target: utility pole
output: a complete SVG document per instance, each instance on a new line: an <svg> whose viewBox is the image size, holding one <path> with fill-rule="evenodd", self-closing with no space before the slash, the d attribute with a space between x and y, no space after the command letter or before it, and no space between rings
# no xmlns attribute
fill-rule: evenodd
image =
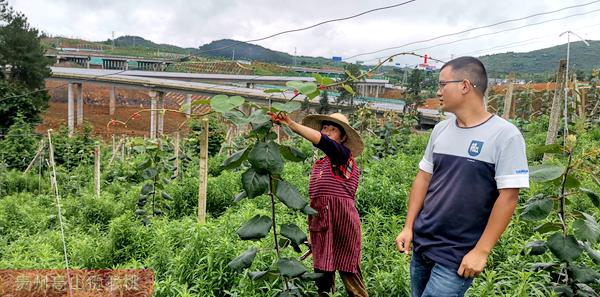
<svg viewBox="0 0 600 297"><path fill-rule="evenodd" d="M115 31L112 31L112 48L114 51L115 43Z"/></svg>
<svg viewBox="0 0 600 297"><path fill-rule="evenodd" d="M232 50L232 61L235 61L235 50Z"/></svg>
<svg viewBox="0 0 600 297"><path fill-rule="evenodd" d="M293 63L295 68L297 65L297 49L298 48L294 47L294 58Z"/></svg>

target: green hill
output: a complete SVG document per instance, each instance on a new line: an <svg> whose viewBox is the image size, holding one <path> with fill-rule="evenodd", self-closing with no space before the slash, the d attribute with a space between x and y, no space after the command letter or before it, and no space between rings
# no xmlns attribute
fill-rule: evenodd
<svg viewBox="0 0 600 297"><path fill-rule="evenodd" d="M523 53L518 53L512 52L481 56L480 58L488 70L490 76L497 76L512 72L520 74L528 74L537 75L551 74L557 71L559 59L566 59L567 44L556 46ZM600 68L600 41L589 41L590 47L586 46L582 41L577 42L572 42L570 46L570 72L583 71L586 75L590 74L592 69Z"/></svg>

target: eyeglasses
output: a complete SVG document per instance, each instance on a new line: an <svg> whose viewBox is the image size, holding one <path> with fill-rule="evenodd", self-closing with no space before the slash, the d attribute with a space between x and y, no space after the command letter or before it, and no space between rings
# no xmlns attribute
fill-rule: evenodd
<svg viewBox="0 0 600 297"><path fill-rule="evenodd" d="M438 81L438 90L440 90L444 88L447 84L452 83L456 83L465 81L465 79L461 80L452 80L444 81L442 80ZM468 80L466 81L474 87L472 88L477 88L477 86Z"/></svg>

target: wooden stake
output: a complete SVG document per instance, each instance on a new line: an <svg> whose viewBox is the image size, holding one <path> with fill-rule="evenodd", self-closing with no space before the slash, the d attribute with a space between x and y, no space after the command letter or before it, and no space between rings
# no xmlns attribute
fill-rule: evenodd
<svg viewBox="0 0 600 297"><path fill-rule="evenodd" d="M557 137L559 122L561 117L560 116L563 109L562 105L563 95L564 97L565 80L566 60L560 60L559 64L559 68L553 101L552 100L552 104L549 122L549 126L545 143L546 145L555 143Z"/></svg>
<svg viewBox="0 0 600 297"><path fill-rule="evenodd" d="M202 132L200 138L200 144L199 173L199 186L198 209L198 219L199 223L204 224L206 219L206 200L207 188L208 166L208 137L209 123L206 117L202 119Z"/></svg>
<svg viewBox="0 0 600 297"><path fill-rule="evenodd" d="M43 138L40 142L40 145L35 155L24 172L26 174L30 171L32 167L36 160L39 156L45 147L45 143Z"/></svg>
<svg viewBox="0 0 600 297"><path fill-rule="evenodd" d="M502 117L507 120L510 119L512 106L513 96L514 85L515 75L514 73L510 73L508 77L508 82L507 91L505 95L504 104L503 114Z"/></svg>
<svg viewBox="0 0 600 297"><path fill-rule="evenodd" d="M96 197L100 197L100 166L101 162L100 157L100 145L96 144L95 148L94 157L94 186Z"/></svg>

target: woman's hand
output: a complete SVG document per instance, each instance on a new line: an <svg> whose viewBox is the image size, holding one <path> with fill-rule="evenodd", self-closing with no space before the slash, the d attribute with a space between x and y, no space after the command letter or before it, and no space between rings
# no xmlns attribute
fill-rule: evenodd
<svg viewBox="0 0 600 297"><path fill-rule="evenodd" d="M282 123L289 126L293 121L289 116L287 113L282 112L276 113L278 114L271 112L267 112L268 115L271 116L272 121L277 124L281 124Z"/></svg>

